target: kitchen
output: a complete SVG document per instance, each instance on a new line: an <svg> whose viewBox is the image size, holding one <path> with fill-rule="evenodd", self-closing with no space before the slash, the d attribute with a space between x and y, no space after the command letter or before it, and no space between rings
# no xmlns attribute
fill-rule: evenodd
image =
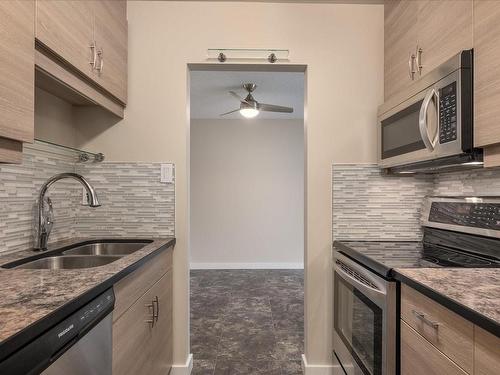
<svg viewBox="0 0 500 375"><path fill-rule="evenodd" d="M374 240L370 233L388 234L377 239L421 241L420 212L426 195L498 196L497 179L499 128L494 122L500 77L495 61L500 10L496 1L470 1L334 2L127 2L19 2L1 2L3 45L0 95L8 104L2 115L0 159L5 163L23 163L22 171L14 164L2 164L2 252L2 265L44 253L33 253L32 210L42 186L54 174L70 172L84 176L96 190L101 207L81 207L82 187L67 178L53 183L54 223L48 244L71 241L55 250L71 251L70 247L92 237L103 240L161 239L103 266L77 270L2 269L2 360L113 286L116 300L112 319L132 329L123 329L125 347L112 349L137 355L150 365L160 366L159 373L188 374L193 363L189 344L188 141L189 137L188 84L190 71L202 65L259 65L271 70L284 66L306 72L305 148L306 152L305 277L305 350L303 363L304 373L335 373L341 369L334 363L334 342L332 228L335 240ZM483 148L484 170L388 177L380 174L378 155L379 107L400 93L409 93L427 78L427 74L454 56L473 47L474 148ZM467 353L477 353L477 359L453 357L447 349L436 347L403 317L424 348L438 358L434 373L444 373L439 366L444 357L457 372L495 373L498 362L498 335L472 319L472 331L492 344L468 343ZM61 120L57 130L42 134L41 97L55 96L45 113ZM230 50L224 63L209 54L209 49L261 49L261 54L243 60ZM161 336L172 344L136 346L144 325L148 335L166 329ZM498 282L480 297L498 311ZM81 150L88 162L79 162L81 153L32 142L35 137ZM268 61L269 47L288 49L289 55L272 63ZM121 364L134 373L157 373L147 367L136 371L129 362L140 365L140 359ZM126 314L146 304L145 319ZM173 283L173 287L153 289L157 282ZM365 213L367 208L378 210L380 216ZM433 97L429 103L429 114L437 100ZM44 201L44 212L49 213L50 202ZM170 290L172 296L162 296L160 291ZM119 331L112 327L113 343ZM169 354L159 353L154 348L164 348ZM469 350L475 346L491 350ZM34 96L40 89L48 94Z"/></svg>

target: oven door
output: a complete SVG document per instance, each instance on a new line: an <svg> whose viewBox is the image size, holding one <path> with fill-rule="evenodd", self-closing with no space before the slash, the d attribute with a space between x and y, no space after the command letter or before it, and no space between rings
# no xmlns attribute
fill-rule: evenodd
<svg viewBox="0 0 500 375"><path fill-rule="evenodd" d="M386 168L455 155L462 154L461 107L461 82L460 71L456 71L383 114L379 118L378 141L378 160L381 167Z"/></svg>
<svg viewBox="0 0 500 375"><path fill-rule="evenodd" d="M396 328L395 283L385 280L341 254L335 254L334 287L334 351L347 375L395 375L395 366L396 350L395 346L396 334Z"/></svg>

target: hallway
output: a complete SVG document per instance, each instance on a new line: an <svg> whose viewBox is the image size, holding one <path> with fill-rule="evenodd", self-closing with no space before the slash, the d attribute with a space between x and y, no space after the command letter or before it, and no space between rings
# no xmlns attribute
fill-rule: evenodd
<svg viewBox="0 0 500 375"><path fill-rule="evenodd" d="M301 365L301 356L303 349L304 314L303 309L303 270L191 270L191 350L194 356L194 364L193 375L245 375L250 374L289 375L302 374Z"/></svg>

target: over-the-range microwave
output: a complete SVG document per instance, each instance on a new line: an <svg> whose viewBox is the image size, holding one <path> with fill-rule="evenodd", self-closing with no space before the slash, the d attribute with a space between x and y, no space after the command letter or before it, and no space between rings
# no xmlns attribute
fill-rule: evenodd
<svg viewBox="0 0 500 375"><path fill-rule="evenodd" d="M475 167L482 167L483 157L482 150L474 148L473 137L473 50L465 50L454 56L443 64L414 83L403 92L389 99L379 108L378 127L378 165L392 173L417 172L431 172L447 171Z"/></svg>

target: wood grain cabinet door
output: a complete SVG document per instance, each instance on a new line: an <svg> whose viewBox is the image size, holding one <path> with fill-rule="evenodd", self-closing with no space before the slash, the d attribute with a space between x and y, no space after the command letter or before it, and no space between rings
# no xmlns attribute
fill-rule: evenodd
<svg viewBox="0 0 500 375"><path fill-rule="evenodd" d="M422 50L421 54L417 52L422 67L418 77L423 76L437 67L462 50L473 48L473 4L472 0L417 0L418 10L417 35L416 43Z"/></svg>
<svg viewBox="0 0 500 375"><path fill-rule="evenodd" d="M500 143L500 66L499 62L500 56L500 1L494 0L474 0L474 142L476 147L480 147Z"/></svg>
<svg viewBox="0 0 500 375"><path fill-rule="evenodd" d="M0 138L5 138L0 143L0 162L17 161L9 159L8 154L3 152L4 148L15 147L16 141L27 142L32 142L34 134L34 25L35 9L33 1L15 1L8 0L0 2ZM23 148L19 142L19 149Z"/></svg>
<svg viewBox="0 0 500 375"><path fill-rule="evenodd" d="M126 11L126 1L116 0L108 0L104 1L93 1L94 25L95 40L97 45L97 49L99 54L94 78L98 84L124 104L127 102L127 51L128 31Z"/></svg>
<svg viewBox="0 0 500 375"><path fill-rule="evenodd" d="M70 1L42 0L36 0L36 9L37 13L36 20L36 39L45 47L82 73L91 79L93 75L91 62L94 58L93 51L91 47L93 43L93 16L91 2L78 0Z"/></svg>
<svg viewBox="0 0 500 375"><path fill-rule="evenodd" d="M151 375L163 375L168 374L173 362L173 338L172 301L172 271L169 271L152 287L151 292L154 296L154 300L157 316L157 320L152 332L153 336L152 345L152 356L151 360L152 366L152 370Z"/></svg>
<svg viewBox="0 0 500 375"><path fill-rule="evenodd" d="M384 10L384 70L385 100L399 91L410 85L413 81L410 77L410 70L409 66L410 58L410 54L415 52L417 36L417 25L418 5L416 1L400 0L385 1Z"/></svg>
<svg viewBox="0 0 500 375"><path fill-rule="evenodd" d="M153 333L153 326L147 321L152 319L152 306L150 306L153 298L149 291L132 305L113 325L113 374L120 375L127 375L148 374L152 373L151 353Z"/></svg>
<svg viewBox="0 0 500 375"><path fill-rule="evenodd" d="M476 326L475 327L474 374L475 375L494 375L499 373L500 369L500 338Z"/></svg>
<svg viewBox="0 0 500 375"><path fill-rule="evenodd" d="M402 320L401 323L401 375L468 375L463 370L421 336Z"/></svg>

